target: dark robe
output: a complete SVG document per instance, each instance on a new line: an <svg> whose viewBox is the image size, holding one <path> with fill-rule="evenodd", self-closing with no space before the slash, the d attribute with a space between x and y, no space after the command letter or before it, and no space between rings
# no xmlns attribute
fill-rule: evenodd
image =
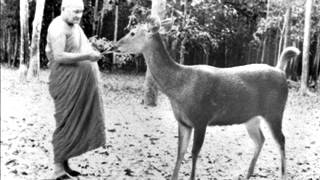
<svg viewBox="0 0 320 180"><path fill-rule="evenodd" d="M46 50L49 61L50 62L49 91L54 101L55 109L56 128L54 132L52 141L54 152L54 162L62 162L68 159L104 145L105 143L105 130L103 104L101 95L98 83L99 79L98 68L96 62L86 61L79 62L72 64L61 64L54 61L50 44L50 38L47 38L47 45ZM76 31L67 37L65 51L68 52L78 53L88 51L91 47L87 38L80 27L81 26L75 25ZM61 18L56 18L55 21L62 21Z"/></svg>

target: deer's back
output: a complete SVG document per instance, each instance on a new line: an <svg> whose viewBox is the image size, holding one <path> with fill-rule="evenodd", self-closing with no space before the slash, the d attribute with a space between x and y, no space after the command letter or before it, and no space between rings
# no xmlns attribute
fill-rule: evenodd
<svg viewBox="0 0 320 180"><path fill-rule="evenodd" d="M218 68L202 65L185 67L184 72L186 83L180 92L179 98L171 99L174 112L188 121L190 126L194 126L198 123L202 122L212 125L225 125L238 123L242 123L255 116L260 115L264 116L270 114L281 114L284 109L288 91L286 79L284 73L273 67L266 65L255 64L235 67L231 68ZM190 122L197 122L194 124L190 124Z"/></svg>

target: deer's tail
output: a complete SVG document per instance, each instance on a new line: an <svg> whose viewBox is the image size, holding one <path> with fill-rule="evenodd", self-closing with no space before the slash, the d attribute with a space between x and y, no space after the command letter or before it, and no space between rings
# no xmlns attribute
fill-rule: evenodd
<svg viewBox="0 0 320 180"><path fill-rule="evenodd" d="M284 49L281 54L277 64L276 67L282 70L283 71L285 71L285 67L286 67L288 62L290 59L295 57L299 55L300 54L300 50L298 48L294 47L288 47Z"/></svg>

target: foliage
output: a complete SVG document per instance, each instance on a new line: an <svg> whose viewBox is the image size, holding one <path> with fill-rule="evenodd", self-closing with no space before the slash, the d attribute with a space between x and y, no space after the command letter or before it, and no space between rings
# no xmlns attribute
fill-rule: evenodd
<svg viewBox="0 0 320 180"><path fill-rule="evenodd" d="M103 37L101 38L96 37L98 36L94 36L90 38L89 39L89 40L91 44L95 49L103 54L104 54L104 58L100 61L99 65L103 67L100 68L104 69L106 68L108 69L112 64L111 58L109 56L108 50L112 49L113 41L110 41ZM125 54L117 54L117 65L120 67L129 63L133 60L133 55Z"/></svg>
<svg viewBox="0 0 320 180"><path fill-rule="evenodd" d="M112 41L110 41L103 37L104 38L98 38L96 34L95 36L90 37L89 40L91 44L94 48L100 52L102 52L106 51L112 47Z"/></svg>
<svg viewBox="0 0 320 180"><path fill-rule="evenodd" d="M1 30L7 29L11 30L15 30L19 29L19 6L16 5L19 4L19 0L5 0L2 2L1 0L1 9L3 8L2 12L0 14L1 23L2 25L0 27Z"/></svg>
<svg viewBox="0 0 320 180"><path fill-rule="evenodd" d="M270 9L269 16L264 18L261 18L258 23L258 28L256 33L262 35L271 29L276 29L281 30L283 25L285 11L288 6L292 6L291 19L290 40L297 40L302 41L303 39L303 33L305 10L304 4L305 3L300 0L293 0L295 1L290 1L288 4L284 3L279 3L272 1L270 1ZM318 13L320 9L320 1L316 0L314 3L314 7L311 22L312 23L311 27L311 34L313 34L320 31L320 20L319 13Z"/></svg>

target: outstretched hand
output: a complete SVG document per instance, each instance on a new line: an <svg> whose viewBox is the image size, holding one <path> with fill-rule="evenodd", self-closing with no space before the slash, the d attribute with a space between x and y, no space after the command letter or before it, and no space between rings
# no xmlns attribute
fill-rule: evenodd
<svg viewBox="0 0 320 180"><path fill-rule="evenodd" d="M97 61L103 57L103 55L97 51L94 51L90 52L88 56L89 56L89 60L92 61Z"/></svg>

